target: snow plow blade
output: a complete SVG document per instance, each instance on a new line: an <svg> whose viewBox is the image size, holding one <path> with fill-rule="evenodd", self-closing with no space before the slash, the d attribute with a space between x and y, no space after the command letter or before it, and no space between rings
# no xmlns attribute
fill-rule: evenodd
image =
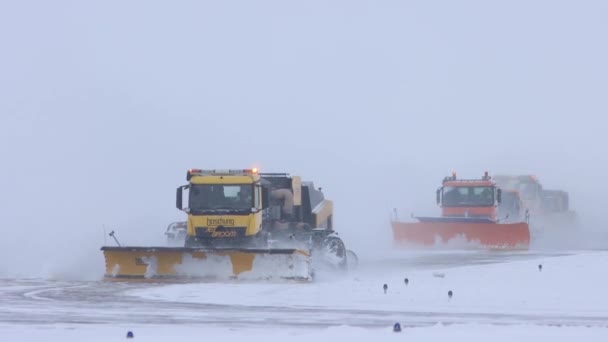
<svg viewBox="0 0 608 342"><path fill-rule="evenodd" d="M283 279L303 281L309 281L312 277L312 271L310 255L307 251L298 249L255 249L237 248L215 249L180 247L102 247L105 259L106 267L105 278L114 280L127 279L181 279L226 280L234 279L243 280L263 280Z"/></svg>
<svg viewBox="0 0 608 342"><path fill-rule="evenodd" d="M444 244L464 242L468 245L478 245L483 248L494 249L528 249L530 241L529 225L525 222L513 223L498 223L487 220L479 219L427 218L418 218L421 222L404 222L392 221L393 241L398 245L408 245L435 246Z"/></svg>

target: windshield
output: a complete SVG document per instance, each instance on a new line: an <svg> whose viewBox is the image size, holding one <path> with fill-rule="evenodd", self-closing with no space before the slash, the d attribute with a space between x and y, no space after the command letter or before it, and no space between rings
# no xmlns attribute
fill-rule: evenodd
<svg viewBox="0 0 608 342"><path fill-rule="evenodd" d="M530 181L521 181L517 179L510 179L510 180L498 183L500 187L506 190L516 190L520 192L523 199L533 199L537 197L539 186L537 183Z"/></svg>
<svg viewBox="0 0 608 342"><path fill-rule="evenodd" d="M538 185L535 183L530 182L526 182L524 183L520 183L518 189L522 195L523 199L533 199L537 197Z"/></svg>
<svg viewBox="0 0 608 342"><path fill-rule="evenodd" d="M204 210L223 209L248 210L254 207L253 196L253 184L194 184L190 186L189 197L189 206L191 210Z"/></svg>
<svg viewBox="0 0 608 342"><path fill-rule="evenodd" d="M494 189L490 186L470 186L454 187L446 186L443 189L442 205L447 207L468 206L466 207L493 206L494 204Z"/></svg>

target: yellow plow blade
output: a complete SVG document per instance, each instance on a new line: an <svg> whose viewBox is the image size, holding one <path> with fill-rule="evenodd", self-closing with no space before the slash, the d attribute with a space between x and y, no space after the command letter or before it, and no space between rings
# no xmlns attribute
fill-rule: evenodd
<svg viewBox="0 0 608 342"><path fill-rule="evenodd" d="M243 248L217 249L177 247L102 247L106 264L105 277L111 279L225 279L253 280L262 279L268 280L277 279L284 279L310 281L312 277L312 271L310 254L306 251L298 249L249 249Z"/></svg>

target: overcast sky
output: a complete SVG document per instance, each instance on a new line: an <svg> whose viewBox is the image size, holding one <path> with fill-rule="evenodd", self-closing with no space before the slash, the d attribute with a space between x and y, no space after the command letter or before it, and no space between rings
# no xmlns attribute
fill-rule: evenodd
<svg viewBox="0 0 608 342"><path fill-rule="evenodd" d="M184 183L186 168L245 168L257 165L262 171L288 172L316 182L335 203L335 222L347 243L363 250L370 241L389 238L388 214L393 207L422 214L437 214L433 193L443 177L454 170L464 177L475 177L484 173L535 173L546 187L569 190L576 210L595 223L606 206L608 165L607 161L608 57L608 2L600 1L174 1L0 1L0 149L2 158L0 208L5 235L0 241L0 269L12 273L27 248L40 258L27 261L32 265L54 268L55 257L70 263L79 258L100 261L99 247L104 243L103 225L114 227L126 243L161 241L166 224L184 218L174 207L175 188ZM59 243L62 249L51 258L46 253Z"/></svg>

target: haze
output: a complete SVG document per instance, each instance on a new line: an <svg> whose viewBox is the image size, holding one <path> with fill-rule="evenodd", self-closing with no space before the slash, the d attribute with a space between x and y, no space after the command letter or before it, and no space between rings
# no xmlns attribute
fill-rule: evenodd
<svg viewBox="0 0 608 342"><path fill-rule="evenodd" d="M112 228L123 244L161 243L166 225L184 217L174 208L175 188L184 183L187 168L246 168L254 166L268 172L288 172L316 182L335 203L335 223L349 247L364 255L390 240L389 214L396 206L402 213L437 214L433 193L444 176L456 171L463 177L477 177L484 173L536 173L545 187L569 190L572 206L586 222L586 229L603 230L601 218L607 200L606 124L608 77L606 38L608 5L605 1L512 1L503 3L482 1L309 1L303 2L257 1L209 2L120 1L7 1L0 3L0 147L2 154L0 209L4 234L0 242L0 275L59 276L66 274L102 274L103 258L99 249Z"/></svg>

